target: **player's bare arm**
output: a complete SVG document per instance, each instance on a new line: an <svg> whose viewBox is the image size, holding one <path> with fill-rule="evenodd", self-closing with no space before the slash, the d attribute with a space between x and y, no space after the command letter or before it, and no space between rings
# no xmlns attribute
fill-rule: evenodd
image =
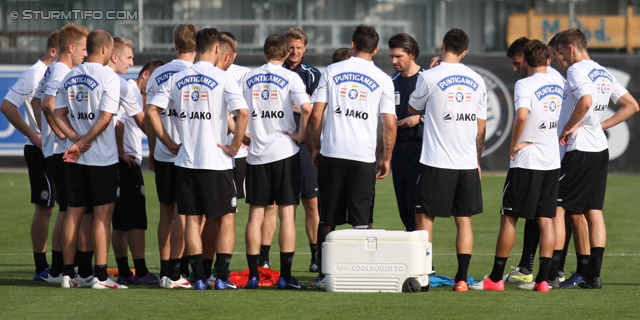
<svg viewBox="0 0 640 320"><path fill-rule="evenodd" d="M116 141L118 152L119 159L126 162L130 167L136 163L136 158L134 155L126 154L124 150L124 141L125 127L124 123L120 122L121 121L116 121L115 134L116 132Z"/></svg>
<svg viewBox="0 0 640 320"><path fill-rule="evenodd" d="M618 100L617 104L621 105L617 112L611 117L601 123L602 129L606 130L613 127L629 118L634 114L640 111L640 109L637 102L630 93L626 93Z"/></svg>
<svg viewBox="0 0 640 320"><path fill-rule="evenodd" d="M509 156L511 160L515 160L515 154L520 150L527 146L532 144L528 142L519 143L525 128L527 119L530 112L527 108L518 108L512 132L512 136L510 148Z"/></svg>
<svg viewBox="0 0 640 320"><path fill-rule="evenodd" d="M60 108L53 111L53 121L57 128L61 131L63 135L75 142L79 140L79 136L73 128L70 123L67 117L68 113L68 108Z"/></svg>
<svg viewBox="0 0 640 320"><path fill-rule="evenodd" d="M376 177L377 181L383 179L387 176L390 171L390 163L392 158L393 150L395 145L397 132L397 120L394 114L382 113L383 125L383 136L382 138L384 150L382 156L382 158L378 165Z"/></svg>
<svg viewBox="0 0 640 320"><path fill-rule="evenodd" d="M64 156L65 162L76 162L79 157L81 153L86 152L93 141L111 124L111 120L113 116L111 112L100 111L100 115L97 121L93 125L88 132L84 135L75 135L79 139L65 151Z"/></svg>
<svg viewBox="0 0 640 320"><path fill-rule="evenodd" d="M169 136L161 121L160 116L160 108L155 105L149 105L147 110L145 119L148 126L152 127L148 130L151 134L152 131L158 139L167 147L172 154L177 154L179 150L180 146L173 141ZM149 136L149 140L151 144L151 136Z"/></svg>
<svg viewBox="0 0 640 320"><path fill-rule="evenodd" d="M575 131L580 127L577 126L587 113L591 106L593 101L591 95L585 95L579 99L571 116L568 122L564 127L561 136L559 137L561 146L567 146L567 136Z"/></svg>
<svg viewBox="0 0 640 320"><path fill-rule="evenodd" d="M419 111L415 109L409 104L408 106L408 110L410 114L414 116L418 115L419 117L420 113Z"/></svg>
<svg viewBox="0 0 640 320"><path fill-rule="evenodd" d="M12 125L20 132L31 141L32 144L42 150L42 143L40 134L34 132L24 120L17 106L13 105L12 103L7 100L3 100L0 109L5 116ZM36 117L37 119L40 117ZM35 109L34 112L35 115Z"/></svg>
<svg viewBox="0 0 640 320"><path fill-rule="evenodd" d="M320 140L322 129L322 125L323 115L326 109L327 103L322 102L315 102L312 110L311 117L311 128L313 137L313 141L312 164L317 171L318 167L318 157L320 149Z"/></svg>
<svg viewBox="0 0 640 320"><path fill-rule="evenodd" d="M478 168L480 175L481 173L481 168L480 164L482 155L483 148L484 149L486 133L486 119L477 119L478 133L477 132L476 142L477 156Z"/></svg>
<svg viewBox="0 0 640 320"><path fill-rule="evenodd" d="M310 103L303 103L301 107L301 112L300 127L297 133L287 133L290 137L298 143L302 143L305 142L307 131L308 133L310 119L312 110Z"/></svg>
<svg viewBox="0 0 640 320"><path fill-rule="evenodd" d="M47 122L53 131L60 139L64 139L67 137L59 128L53 119L54 108L56 103L56 97L49 95L45 95L41 105L41 110L44 114Z"/></svg>
<svg viewBox="0 0 640 320"><path fill-rule="evenodd" d="M235 124L234 136L232 141L230 145L222 145L218 144L218 147L230 155L235 156L240 148L242 144L244 139L249 116L248 109L237 109L237 116Z"/></svg>
<svg viewBox="0 0 640 320"><path fill-rule="evenodd" d="M149 159L148 157L149 169L150 171L155 172L154 159L154 155L156 140L156 135L149 121L147 121L147 116L145 116L145 129L146 127L145 134L146 132L149 148ZM145 113L146 115L151 105L147 104L145 109Z"/></svg>

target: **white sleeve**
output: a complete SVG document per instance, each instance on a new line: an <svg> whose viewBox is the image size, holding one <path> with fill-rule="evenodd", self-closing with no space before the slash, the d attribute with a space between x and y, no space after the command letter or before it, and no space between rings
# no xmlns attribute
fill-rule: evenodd
<svg viewBox="0 0 640 320"><path fill-rule="evenodd" d="M522 80L518 80L515 85L514 94L514 104L516 112L520 108L526 108L531 111L532 99L532 91L528 87Z"/></svg>
<svg viewBox="0 0 640 320"><path fill-rule="evenodd" d="M229 111L235 111L241 109L248 109L243 93L236 81L231 75L226 73L223 79L224 85L223 89L224 91L224 98L227 105Z"/></svg>
<svg viewBox="0 0 640 320"><path fill-rule="evenodd" d="M414 91L411 95L409 101L409 105L414 109L418 111L422 111L426 108L426 104L429 97L429 90L427 82L425 80L424 76L426 72L424 72L419 75L416 83L416 87Z"/></svg>
<svg viewBox="0 0 640 320"><path fill-rule="evenodd" d="M621 97L627 93L628 93L628 90L620 84L618 80L612 75L614 74L608 73L611 77L612 81L611 94L611 99L614 103L615 104Z"/></svg>
<svg viewBox="0 0 640 320"><path fill-rule="evenodd" d="M147 105L151 104L163 109L166 109L172 99L171 94L171 90L173 83L173 77L171 79L162 83L159 87L155 87L151 90L156 92L150 96L148 91L147 93Z"/></svg>
<svg viewBox="0 0 640 320"><path fill-rule="evenodd" d="M4 99L12 103L14 106L19 107L31 96L35 90L34 78L34 73L32 69L29 69L22 74L18 80L9 90L5 96Z"/></svg>
<svg viewBox="0 0 640 320"><path fill-rule="evenodd" d="M381 98L379 108L379 112L382 114L392 114L396 117L395 98L395 91L393 83L390 77L386 76L383 80Z"/></svg>
<svg viewBox="0 0 640 320"><path fill-rule="evenodd" d="M478 89L481 90L480 93L481 96L478 104L476 107L476 118L486 120L487 118L487 98L486 85L484 81L481 78L476 81L478 81L480 85Z"/></svg>
<svg viewBox="0 0 640 320"><path fill-rule="evenodd" d="M68 108L67 94L67 90L66 90L63 88L57 91L56 100L55 104L54 109L57 109Z"/></svg>
<svg viewBox="0 0 640 320"><path fill-rule="evenodd" d="M329 100L328 94L328 90L329 78L328 71L328 67L322 74L321 76L317 87L313 94L312 99L313 102L323 103L327 103Z"/></svg>
<svg viewBox="0 0 640 320"><path fill-rule="evenodd" d="M119 77L120 81L120 106L125 110L127 115L133 116L143 111L141 106L139 105L137 97L135 93L137 90L137 88L132 86L129 82Z"/></svg>
<svg viewBox="0 0 640 320"><path fill-rule="evenodd" d="M99 107L99 111L109 112L113 114L117 113L119 108L120 94L120 78L114 73L105 79L106 80L102 89L103 91Z"/></svg>
<svg viewBox="0 0 640 320"><path fill-rule="evenodd" d="M310 103L309 97L306 92L306 88L299 76L294 74L291 81L290 91L289 92L291 96L293 102L296 106L300 107L304 103Z"/></svg>
<svg viewBox="0 0 640 320"><path fill-rule="evenodd" d="M592 90L592 83L587 75L583 74L579 69L574 67L570 67L567 72L567 82L569 86L569 90L573 92L573 94L577 100L588 94L591 94ZM593 100L597 97L592 97Z"/></svg>

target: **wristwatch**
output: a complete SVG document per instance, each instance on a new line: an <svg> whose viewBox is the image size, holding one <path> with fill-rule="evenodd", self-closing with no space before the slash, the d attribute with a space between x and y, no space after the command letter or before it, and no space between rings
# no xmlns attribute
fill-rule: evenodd
<svg viewBox="0 0 640 320"><path fill-rule="evenodd" d="M425 115L420 115L420 124L424 124L425 120Z"/></svg>

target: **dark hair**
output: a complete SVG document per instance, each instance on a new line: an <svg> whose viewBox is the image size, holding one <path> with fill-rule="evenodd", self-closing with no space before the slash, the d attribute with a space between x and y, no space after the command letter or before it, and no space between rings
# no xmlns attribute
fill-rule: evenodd
<svg viewBox="0 0 640 320"><path fill-rule="evenodd" d="M514 56L519 55L523 55L524 53L524 48L526 44L531 40L525 37L521 37L512 42L507 51L506 57L511 58Z"/></svg>
<svg viewBox="0 0 640 320"><path fill-rule="evenodd" d="M443 39L444 49L445 52L450 52L456 55L461 55L464 51L468 49L469 39L467 35L464 31L460 29L455 28L448 31L445 35Z"/></svg>
<svg viewBox="0 0 640 320"><path fill-rule="evenodd" d="M542 42L538 40L530 40L526 45L524 49L524 58L528 65L533 68L538 67L546 66L547 60L550 56L550 49L547 45Z"/></svg>
<svg viewBox="0 0 640 320"><path fill-rule="evenodd" d="M195 47L198 54L202 54L212 50L216 43L218 43L221 36L220 32L214 28L205 28L198 31L195 36L195 43L196 43Z"/></svg>
<svg viewBox="0 0 640 320"><path fill-rule="evenodd" d="M558 35L558 39L556 39L556 45L561 45L566 48L568 45L572 45L581 50L587 50L587 42L586 37L583 32L579 29L568 29L563 31Z"/></svg>
<svg viewBox="0 0 640 320"><path fill-rule="evenodd" d="M232 33L227 31L223 31L222 33L221 31L221 35L225 35L232 39L233 40L237 41L235 37Z"/></svg>
<svg viewBox="0 0 640 320"><path fill-rule="evenodd" d="M285 37L288 38L290 37L298 40L302 40L305 46L307 45L308 41L307 36L304 30L298 27L292 27L287 30L284 34Z"/></svg>
<svg viewBox="0 0 640 320"><path fill-rule="evenodd" d="M343 47L343 48L336 49L332 55L332 63L334 63L346 60L352 57L352 53L350 48Z"/></svg>
<svg viewBox="0 0 640 320"><path fill-rule="evenodd" d="M174 42L177 46L178 53L188 53L196 51L196 43L195 36L198 31L198 28L191 24L182 24L177 27L174 31Z"/></svg>
<svg viewBox="0 0 640 320"><path fill-rule="evenodd" d="M138 75L138 77L142 76L142 74L146 71L148 71L151 75L155 69L165 64L164 63L163 61L158 59L151 59L144 64Z"/></svg>
<svg viewBox="0 0 640 320"><path fill-rule="evenodd" d="M551 38L547 44L547 46L548 46L553 50L557 49L557 39L559 38L559 34L561 33L557 33Z"/></svg>
<svg viewBox="0 0 640 320"><path fill-rule="evenodd" d="M379 35L373 27L363 24L359 24L356 28L352 36L352 40L355 46L355 50L358 52L373 53L378 46L379 39Z"/></svg>
<svg viewBox="0 0 640 320"><path fill-rule="evenodd" d="M90 32L87 38L87 46L86 44L87 55L90 56L98 54L102 49L104 47L113 44L113 39L110 33L103 30L98 29Z"/></svg>
<svg viewBox="0 0 640 320"><path fill-rule="evenodd" d="M276 34L272 34L266 38L263 47L263 52L267 60L276 60L280 61L286 59L289 53L289 44L287 39L284 35Z"/></svg>
<svg viewBox="0 0 640 320"><path fill-rule="evenodd" d="M402 49L406 53L414 55L414 58L418 58L420 50L419 46L417 42L411 35L404 33L400 33L391 37L388 41L389 49L394 49L398 48Z"/></svg>
<svg viewBox="0 0 640 320"><path fill-rule="evenodd" d="M58 48L58 31L54 31L48 36L47 41L47 50L53 48Z"/></svg>

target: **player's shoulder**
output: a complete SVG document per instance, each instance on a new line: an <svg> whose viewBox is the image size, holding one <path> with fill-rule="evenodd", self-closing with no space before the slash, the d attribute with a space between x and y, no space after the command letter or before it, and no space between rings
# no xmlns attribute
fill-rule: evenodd
<svg viewBox="0 0 640 320"><path fill-rule="evenodd" d="M38 75L42 75L47 69L48 68L43 62L39 60L23 72L21 76L26 78L28 79L32 79L36 77Z"/></svg>
<svg viewBox="0 0 640 320"><path fill-rule="evenodd" d="M301 62L300 65L301 70L305 71L305 72L314 74L319 73L319 69L318 69L303 62Z"/></svg>

